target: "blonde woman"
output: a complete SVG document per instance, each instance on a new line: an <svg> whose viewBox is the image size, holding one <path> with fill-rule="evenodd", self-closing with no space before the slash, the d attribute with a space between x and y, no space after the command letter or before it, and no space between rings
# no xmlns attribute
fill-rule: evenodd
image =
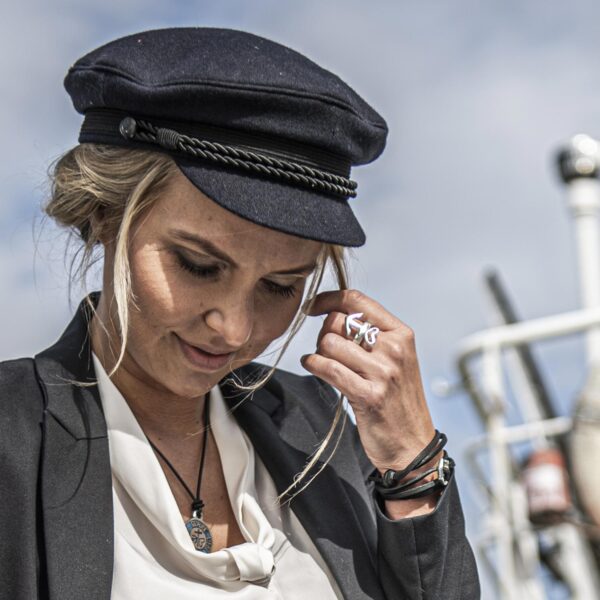
<svg viewBox="0 0 600 600"><path fill-rule="evenodd" d="M350 166L372 161L383 151L387 130L384 120L342 80L286 47L245 32L202 28L148 31L114 41L81 58L70 69L64 82L76 109L84 115L78 145L56 163L46 213L82 243L77 273L82 279L99 255L103 261L103 289L87 296L58 342L34 357L0 364L1 599L54 599L306 599L478 598L479 586L473 555L465 537L462 511L444 436L434 428L423 392L412 330L374 300L347 286L342 249L363 244L366 238L348 203L357 193ZM301 361L310 376L302 377L251 362L276 340L283 339L283 350L306 316L325 316L316 346ZM340 290L317 292L326 266L334 268ZM344 397L356 414L356 426L345 416Z"/></svg>

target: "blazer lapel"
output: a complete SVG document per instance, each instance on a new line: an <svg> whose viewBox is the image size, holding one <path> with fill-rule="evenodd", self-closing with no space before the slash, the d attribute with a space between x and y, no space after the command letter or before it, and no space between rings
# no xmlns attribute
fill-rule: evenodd
<svg viewBox="0 0 600 600"><path fill-rule="evenodd" d="M361 497L355 488L340 478L332 466L333 461L312 482L308 487L294 498L291 503L292 508L332 572L345 598L360 599L377 599L383 596L373 561L376 541L368 538L366 531L375 531L375 526L365 495ZM279 395L286 392L276 383L277 393L271 393L271 381L234 409L234 415L249 437L255 449L272 477L279 495L293 482L294 475L301 472L320 441L307 417L297 404L285 410ZM221 384L224 397L232 408L241 401L240 392L227 382Z"/></svg>
<svg viewBox="0 0 600 600"><path fill-rule="evenodd" d="M90 315L84 299L67 329L56 344L35 357L35 361L46 403L44 424L41 481L41 494L47 573L50 600L78 600L82 598L104 600L110 598L112 580L113 546L112 486L106 427L97 387L83 387L71 385L70 381L90 382L95 380L87 327Z"/></svg>

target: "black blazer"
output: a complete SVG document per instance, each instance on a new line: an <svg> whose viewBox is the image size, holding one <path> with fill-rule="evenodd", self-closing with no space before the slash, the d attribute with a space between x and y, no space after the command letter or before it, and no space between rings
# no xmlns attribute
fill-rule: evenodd
<svg viewBox="0 0 600 600"><path fill-rule="evenodd" d="M97 387L76 387L68 381L93 381L95 377L87 329L90 313L83 300L75 316L57 343L34 358L0 362L0 600L105 600L110 597L113 560L113 524L111 475L106 426ZM465 537L463 515L454 478L444 491L434 513L392 522L382 513L365 481L372 469L361 448L355 428L349 423L334 457L322 473L293 501L291 506L331 570L346 599L479 599L479 584L473 554ZM336 402L332 389L313 377L302 377L279 370L273 378L233 412L271 475L280 494L287 487L329 427ZM225 383L221 385L226 401L232 405L240 399L239 392ZM260 367L253 363L237 371L245 377Z"/></svg>

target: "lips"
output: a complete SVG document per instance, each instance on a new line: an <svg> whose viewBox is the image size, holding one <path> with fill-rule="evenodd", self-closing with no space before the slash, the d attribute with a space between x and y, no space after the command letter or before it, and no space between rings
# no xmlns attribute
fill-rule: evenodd
<svg viewBox="0 0 600 600"><path fill-rule="evenodd" d="M203 370L214 371L223 368L232 358L234 354L233 352L222 354L212 353L190 344L181 339L179 336L176 336L183 353L190 363L197 368Z"/></svg>

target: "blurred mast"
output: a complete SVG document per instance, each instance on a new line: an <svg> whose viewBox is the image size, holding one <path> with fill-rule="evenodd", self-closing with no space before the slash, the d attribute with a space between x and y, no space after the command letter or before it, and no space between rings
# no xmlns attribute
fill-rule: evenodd
<svg viewBox="0 0 600 600"><path fill-rule="evenodd" d="M520 344L515 350L521 363L529 385L532 390L539 407L538 411L543 418L553 418L557 415L544 380L528 344ZM490 268L485 274L485 279L488 289L505 324L512 324L520 321L503 285L498 272Z"/></svg>
<svg viewBox="0 0 600 600"><path fill-rule="evenodd" d="M567 187L568 205L574 220L577 240L581 299L584 308L594 308L600 306L600 233L598 223L600 212L600 144L587 135L580 134L573 137L557 156L561 176ZM597 476L590 477L589 465L600 462L600 327L588 330L586 337L586 357L588 368L586 381L580 393L573 415L573 433L571 437L571 454L575 484L588 516L596 525L600 527L600 481Z"/></svg>
<svg viewBox="0 0 600 600"><path fill-rule="evenodd" d="M558 164L561 177L567 188L567 201L575 227L581 301L583 308L594 308L600 306L600 238L598 224L598 217L600 213L600 181L598 181L599 165L599 146L597 141L585 134L580 134L573 137L558 153ZM588 366L600 365L600 328L595 327L586 332L586 355Z"/></svg>
<svg viewBox="0 0 600 600"><path fill-rule="evenodd" d="M544 596L540 568L544 563L556 577L566 584L573 600L600 600L600 582L591 539L600 529L588 523L570 502L557 503L558 476L564 481L564 500L568 495L568 476L557 446L566 454L570 447L576 489L588 513L600 525L600 480L593 469L600 460L600 234L598 223L600 212L600 143L585 135L576 135L559 151L558 160L562 180L567 184L568 207L574 221L582 310L519 322L497 275L488 273L487 284L506 324L473 334L461 342L457 361L464 388L468 391L485 426L485 433L468 444L465 457L477 474L488 498L484 525L476 545L480 559L494 571L499 597L505 600L540 599ZM528 345L545 339L558 338L577 333L585 337L587 382L572 418L557 415L548 391ZM513 396L523 422L509 425L509 404L504 372L515 386ZM523 443L530 444L533 450L524 473L517 460ZM476 457L486 449L489 457L487 469L480 469ZM487 553L494 550L494 561ZM517 359L510 364L505 358ZM561 437L568 436L569 445Z"/></svg>

